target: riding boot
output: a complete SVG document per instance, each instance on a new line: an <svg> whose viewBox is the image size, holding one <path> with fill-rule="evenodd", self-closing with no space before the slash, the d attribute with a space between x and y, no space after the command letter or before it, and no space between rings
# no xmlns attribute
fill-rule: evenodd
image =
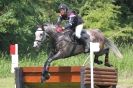
<svg viewBox="0 0 133 88"><path fill-rule="evenodd" d="M81 38L83 42L85 47L84 46L85 50L85 54L86 53L90 51L90 44L87 38Z"/></svg>

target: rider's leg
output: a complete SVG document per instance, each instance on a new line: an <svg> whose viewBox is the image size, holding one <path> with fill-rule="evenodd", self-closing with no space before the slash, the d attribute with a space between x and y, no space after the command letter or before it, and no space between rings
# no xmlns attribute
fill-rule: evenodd
<svg viewBox="0 0 133 88"><path fill-rule="evenodd" d="M88 36L82 36L81 33L83 29L83 24L81 24L77 26L75 30L75 33L76 37L82 40L85 47L85 52L89 52L89 41L87 37Z"/></svg>
<svg viewBox="0 0 133 88"><path fill-rule="evenodd" d="M81 33L83 29L83 24L81 24L77 26L76 25L75 32L76 37L80 39L81 37Z"/></svg>
<svg viewBox="0 0 133 88"><path fill-rule="evenodd" d="M89 39L87 37L81 36L81 40L82 40L85 47L85 53L89 52L90 50L90 46Z"/></svg>

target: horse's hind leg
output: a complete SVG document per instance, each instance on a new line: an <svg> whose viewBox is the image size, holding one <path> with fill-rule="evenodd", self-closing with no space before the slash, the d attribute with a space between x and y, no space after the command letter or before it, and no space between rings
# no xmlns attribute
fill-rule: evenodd
<svg viewBox="0 0 133 88"><path fill-rule="evenodd" d="M100 56L96 55L95 55L94 59L94 63L100 64L104 63L102 61L98 60L98 57Z"/></svg>
<svg viewBox="0 0 133 88"><path fill-rule="evenodd" d="M109 67L113 66L109 63L109 48L106 48L105 51L105 61L104 65Z"/></svg>
<svg viewBox="0 0 133 88"><path fill-rule="evenodd" d="M109 63L108 56L109 58L109 48L106 48L102 50L93 54L95 54L94 62L98 64L102 64L102 61L99 61L98 58L100 56L104 54L105 54L105 61L104 65L109 67L113 66Z"/></svg>

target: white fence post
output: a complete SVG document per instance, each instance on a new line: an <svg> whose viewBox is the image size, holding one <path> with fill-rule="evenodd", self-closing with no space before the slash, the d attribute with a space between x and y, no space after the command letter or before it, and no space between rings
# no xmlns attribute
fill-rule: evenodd
<svg viewBox="0 0 133 88"><path fill-rule="evenodd" d="M11 73L14 73L15 69L13 68L18 67L18 44L12 44L11 46L10 44L10 49L11 61L12 61L11 64Z"/></svg>
<svg viewBox="0 0 133 88"><path fill-rule="evenodd" d="M100 50L99 45L99 43L94 43L90 42L90 64L91 78L91 88L94 88L94 81L93 68L93 64L94 58L93 60L94 56L94 52L98 52Z"/></svg>

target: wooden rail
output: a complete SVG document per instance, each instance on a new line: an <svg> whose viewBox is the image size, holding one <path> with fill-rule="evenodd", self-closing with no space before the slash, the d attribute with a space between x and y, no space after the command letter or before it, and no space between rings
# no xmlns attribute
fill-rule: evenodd
<svg viewBox="0 0 133 88"><path fill-rule="evenodd" d="M47 80L45 84L46 84L44 88L48 87L49 88L50 88L49 86L53 87L52 88L55 87L55 84L61 85L62 84L58 84L59 83L63 83L65 85L66 82L67 86L68 84L72 84L68 86L74 86L73 85L73 83L75 87L76 85L80 88L80 67L50 67L49 69L50 75L51 75L49 80ZM16 84L17 88L23 88L26 86L24 85L37 84L41 83L41 77L42 69L44 68L40 67L19 67L21 68L17 68L15 69L16 77ZM63 85L61 86L64 88L66 87L64 87L63 86ZM52 84L54 86L51 86Z"/></svg>
<svg viewBox="0 0 133 88"><path fill-rule="evenodd" d="M90 88L90 68L81 67L77 66L73 66L75 67L50 67L49 71L51 75L49 80L47 80L43 86L45 86L46 87L39 86L43 84L41 84L41 80L42 67L23 67L15 68L15 72L16 88L27 88L28 85L28 88L60 88ZM94 81L95 85L101 88L106 88L110 87L111 88L115 88L117 84L117 71L113 68L94 68ZM39 85L36 85L37 84Z"/></svg>

